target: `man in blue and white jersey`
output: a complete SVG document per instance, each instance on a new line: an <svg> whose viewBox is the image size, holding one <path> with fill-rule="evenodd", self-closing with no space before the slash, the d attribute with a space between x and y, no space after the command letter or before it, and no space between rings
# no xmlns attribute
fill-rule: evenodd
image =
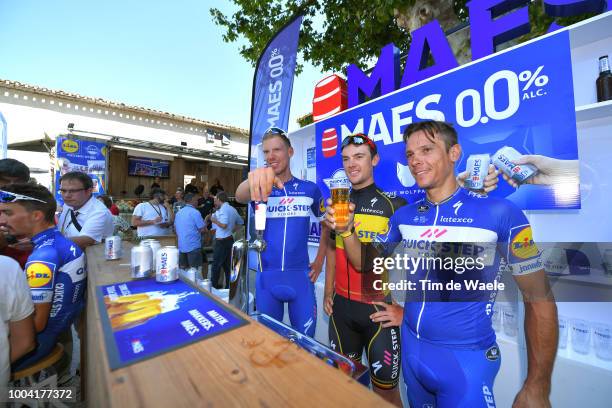
<svg viewBox="0 0 612 408"><path fill-rule="evenodd" d="M478 195L460 188L455 177L455 164L462 155L456 132L449 123L426 121L409 125L404 134L409 168L420 188L425 190L426 198L398 209L390 219L388 232L377 237L385 255L405 251L417 264L403 264L406 280L413 282L412 288L407 287L402 328L402 368L410 405L414 407L494 407L493 384L501 362L491 321L492 309L501 266L507 264L524 298L525 306L525 327L528 355L528 375L515 400L515 407L550 407L549 396L552 370L557 346L558 332L556 307L528 221L520 209L508 200ZM424 282L443 284L441 289ZM490 285L474 287L478 283ZM352 252L353 257L362 255Z"/></svg>
<svg viewBox="0 0 612 408"><path fill-rule="evenodd" d="M86 288L86 270L85 257L78 245L61 235L55 226L54 219L56 204L52 194L45 188L39 185L27 184L13 184L0 191L0 223L12 234L19 238L31 238L34 248L27 261L25 270L35 309L34 320L37 336L37 348L13 364L13 370L17 370L30 366L48 355L55 346L59 335L70 327L84 306L84 295Z"/></svg>
<svg viewBox="0 0 612 408"><path fill-rule="evenodd" d="M250 172L247 180L241 183L236 191L236 200L243 203L251 201L267 201L267 218L264 239L267 243L266 249L261 253L262 271L257 275L256 290L256 305L258 310L282 322L284 311L284 302L288 303L291 323L296 330L313 337L316 326L316 302L314 290L314 283L320 273L324 259L329 232L321 234L321 241L314 262L310 265L307 245L310 226L310 215L320 218L323 214L324 208L321 192L315 183L292 176L289 163L293 153L290 140L282 129L270 128L265 133L262 140L264 154L267 166Z"/></svg>

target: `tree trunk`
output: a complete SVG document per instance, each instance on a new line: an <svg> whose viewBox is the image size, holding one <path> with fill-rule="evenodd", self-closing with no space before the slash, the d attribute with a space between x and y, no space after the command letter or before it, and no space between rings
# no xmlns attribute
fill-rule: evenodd
<svg viewBox="0 0 612 408"><path fill-rule="evenodd" d="M453 4L453 0L416 0L413 5L408 5L403 8L394 10L397 25L409 32L413 31L434 20L438 20L444 32L457 26L460 22L454 11ZM459 64L461 65L471 61L470 32L467 27L447 37L452 49Z"/></svg>

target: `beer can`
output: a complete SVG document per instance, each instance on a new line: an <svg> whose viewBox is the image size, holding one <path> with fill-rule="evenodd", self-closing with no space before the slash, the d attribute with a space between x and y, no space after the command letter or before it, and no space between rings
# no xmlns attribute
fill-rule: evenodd
<svg viewBox="0 0 612 408"><path fill-rule="evenodd" d="M175 281L178 279L179 252L177 247L173 246L167 246L159 249L156 254L155 258L156 258L155 266L156 270L156 282L167 283Z"/></svg>
<svg viewBox="0 0 612 408"><path fill-rule="evenodd" d="M105 239L105 260L111 260L120 259L122 255L122 244L120 236L112 236Z"/></svg>
<svg viewBox="0 0 612 408"><path fill-rule="evenodd" d="M157 269L156 268L156 256L157 252L161 247L161 246L160 242L154 239L145 239L147 240L143 240L141 244L145 245L150 247L152 251L152 262L153 270Z"/></svg>
<svg viewBox="0 0 612 408"><path fill-rule="evenodd" d="M522 156L514 147L504 146L496 152L492 163L509 177L518 183L522 183L537 173L537 167L527 164L516 165L515 161Z"/></svg>
<svg viewBox="0 0 612 408"><path fill-rule="evenodd" d="M467 160L467 164L466 168L469 173L465 183L465 187L472 190L483 190L485 179L488 173L488 169L490 161L490 156L487 154L475 154L469 156Z"/></svg>
<svg viewBox="0 0 612 408"><path fill-rule="evenodd" d="M136 279L147 278L151 276L154 269L153 267L152 258L153 260L152 254L151 247L146 245L140 245L138 246L134 246L131 251L131 278Z"/></svg>

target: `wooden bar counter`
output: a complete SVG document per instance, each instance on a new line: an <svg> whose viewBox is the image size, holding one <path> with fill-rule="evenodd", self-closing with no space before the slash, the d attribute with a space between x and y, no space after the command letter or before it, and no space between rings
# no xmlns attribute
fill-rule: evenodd
<svg viewBox="0 0 612 408"><path fill-rule="evenodd" d="M284 338L259 323L249 319L249 324L153 358L113 371L109 368L96 293L97 286L130 280L129 260L132 243L123 242L123 259L111 261L104 260L104 245L96 245L87 249L88 271L88 293L84 349L82 365L86 389L84 393L88 407L225 407L248 406L271 407L301 406L318 407L363 406L389 406L384 400L345 374L293 344L288 344ZM286 351L271 360L265 360L276 353L280 346ZM171 243L162 241L162 245Z"/></svg>

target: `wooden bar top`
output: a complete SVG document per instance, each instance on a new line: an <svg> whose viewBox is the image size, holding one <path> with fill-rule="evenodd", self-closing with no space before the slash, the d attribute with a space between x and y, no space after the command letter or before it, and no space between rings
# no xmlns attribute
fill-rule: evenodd
<svg viewBox="0 0 612 408"><path fill-rule="evenodd" d="M87 249L88 271L88 298L87 305L84 365L86 403L88 407L214 407L255 406L264 407L307 406L311 407L330 406L389 406L386 401L339 370L332 367L259 323L249 319L249 324L153 358L113 371L109 369L96 293L97 286L130 280L130 257L131 243L123 242L123 258L107 262L104 258L104 245L96 245ZM162 241L162 245L172 243Z"/></svg>

